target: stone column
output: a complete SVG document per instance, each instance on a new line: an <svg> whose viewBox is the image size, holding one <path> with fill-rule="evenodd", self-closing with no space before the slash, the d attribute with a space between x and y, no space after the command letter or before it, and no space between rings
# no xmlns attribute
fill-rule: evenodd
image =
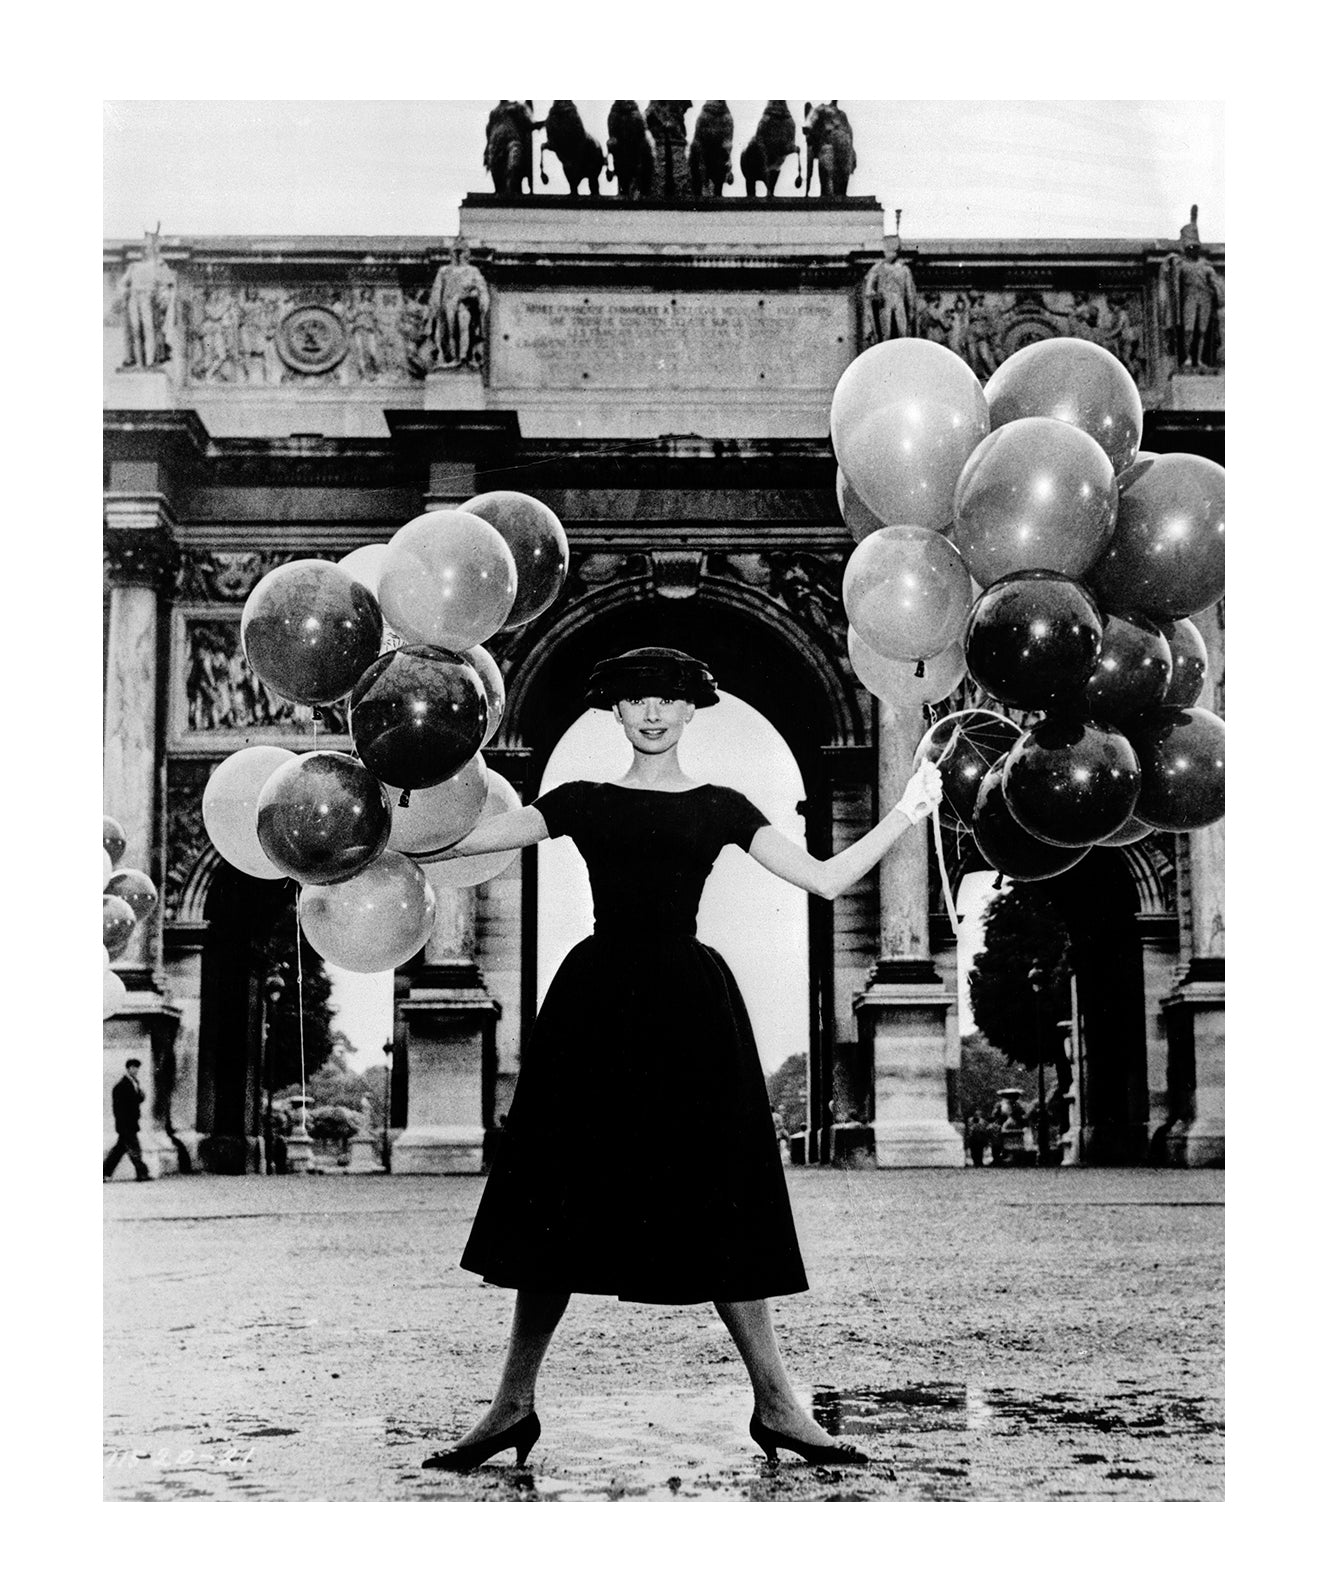
<svg viewBox="0 0 1317 1581"><path fill-rule="evenodd" d="M1181 844L1181 857L1188 856L1187 907L1182 907L1182 927L1187 923L1188 961L1179 980L1163 1003L1170 1036L1178 1044L1179 1064L1192 1070L1192 1119L1173 1125L1169 1142L1172 1158L1191 1167L1222 1167L1225 1159L1225 825L1220 822L1191 832ZM1208 682L1201 704L1224 716L1224 602L1194 618L1208 647Z"/></svg>
<svg viewBox="0 0 1317 1581"><path fill-rule="evenodd" d="M164 896L163 750L160 714L161 599L171 587L176 558L172 519L163 495L110 493L105 499L105 562L110 591L104 706L104 810L122 825L127 843L120 865L144 870ZM176 1165L176 1153L155 1125L156 1085L163 1068L170 1067L178 1014L163 1001L163 904L135 927L124 954L112 966L129 990L123 1010L105 1024L106 1092L130 1056L142 1059L141 1081L147 1095L140 1142L149 1167L169 1173ZM113 1136L108 1100L104 1114L107 1138Z"/></svg>
<svg viewBox="0 0 1317 1581"><path fill-rule="evenodd" d="M862 1040L870 1045L873 1057L875 1158L878 1167L964 1166L962 1139L947 1117L947 1021L956 1003L930 958L927 824L903 835L883 860L879 870L879 951L865 990L853 1000ZM920 710L894 710L882 702L878 706L878 809L884 817L894 806L908 780L913 752L925 728Z"/></svg>
<svg viewBox="0 0 1317 1581"><path fill-rule="evenodd" d="M495 1033L500 1007L488 994L474 961L476 894L472 888L437 888L438 909L434 931L425 948L425 965L414 975L409 993L399 1006L406 1037L407 1128L392 1141L392 1173L480 1173L484 1166L497 1068Z"/></svg>

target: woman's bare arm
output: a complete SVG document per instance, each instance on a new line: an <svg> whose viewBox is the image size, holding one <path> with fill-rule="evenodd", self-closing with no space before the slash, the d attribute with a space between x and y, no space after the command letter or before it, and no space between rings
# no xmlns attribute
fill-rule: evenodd
<svg viewBox="0 0 1317 1581"><path fill-rule="evenodd" d="M831 901L855 884L877 864L891 847L913 824L905 813L894 809L864 836L843 850L826 859L815 857L778 830L767 824L757 831L748 849L753 858L774 874L810 893Z"/></svg>
<svg viewBox="0 0 1317 1581"><path fill-rule="evenodd" d="M480 824L459 842L435 856L424 858L427 863L527 847L548 838L548 830L542 815L536 807L524 807L498 815Z"/></svg>

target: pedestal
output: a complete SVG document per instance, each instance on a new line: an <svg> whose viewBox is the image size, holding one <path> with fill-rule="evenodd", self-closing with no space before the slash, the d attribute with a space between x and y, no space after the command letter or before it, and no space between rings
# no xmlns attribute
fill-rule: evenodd
<svg viewBox="0 0 1317 1581"><path fill-rule="evenodd" d="M392 1142L392 1173L397 1174L481 1173L485 1166L487 1131L492 1127L494 1086L497 1073L495 1030L500 1010L472 970L429 968L398 1007L405 1028L407 1077L407 1126Z"/></svg>
<svg viewBox="0 0 1317 1581"><path fill-rule="evenodd" d="M956 1002L929 961L879 962L866 989L852 1000L861 1039L872 1051L874 1078L874 1120L875 1162L877 1167L964 1167L964 1142L947 1116L947 1019Z"/></svg>
<svg viewBox="0 0 1317 1581"><path fill-rule="evenodd" d="M1189 1167L1225 1167L1225 991L1224 960L1220 958L1193 959L1184 978L1162 1001L1170 1041L1176 1053L1176 1061L1193 1087L1188 1102L1192 1118L1178 1120L1170 1129L1167 1141L1169 1161Z"/></svg>
<svg viewBox="0 0 1317 1581"><path fill-rule="evenodd" d="M486 405L486 385L479 369L467 367L439 367L426 376L424 388L424 409L428 411L483 411Z"/></svg>

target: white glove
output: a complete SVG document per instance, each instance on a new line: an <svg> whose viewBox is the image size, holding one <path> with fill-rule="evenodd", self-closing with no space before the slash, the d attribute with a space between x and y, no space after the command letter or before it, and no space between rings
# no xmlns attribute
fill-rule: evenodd
<svg viewBox="0 0 1317 1581"><path fill-rule="evenodd" d="M934 812L942 797L942 776L937 767L930 761L925 761L912 777L896 806L913 824Z"/></svg>

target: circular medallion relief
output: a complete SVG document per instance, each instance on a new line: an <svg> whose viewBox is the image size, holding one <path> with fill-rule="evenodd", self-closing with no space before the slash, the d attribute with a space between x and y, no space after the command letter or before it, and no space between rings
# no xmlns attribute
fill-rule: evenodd
<svg viewBox="0 0 1317 1581"><path fill-rule="evenodd" d="M288 366L296 371L308 374L328 372L343 360L348 348L347 334L339 316L329 308L315 305L295 307L285 315L277 328L275 342L279 355Z"/></svg>

